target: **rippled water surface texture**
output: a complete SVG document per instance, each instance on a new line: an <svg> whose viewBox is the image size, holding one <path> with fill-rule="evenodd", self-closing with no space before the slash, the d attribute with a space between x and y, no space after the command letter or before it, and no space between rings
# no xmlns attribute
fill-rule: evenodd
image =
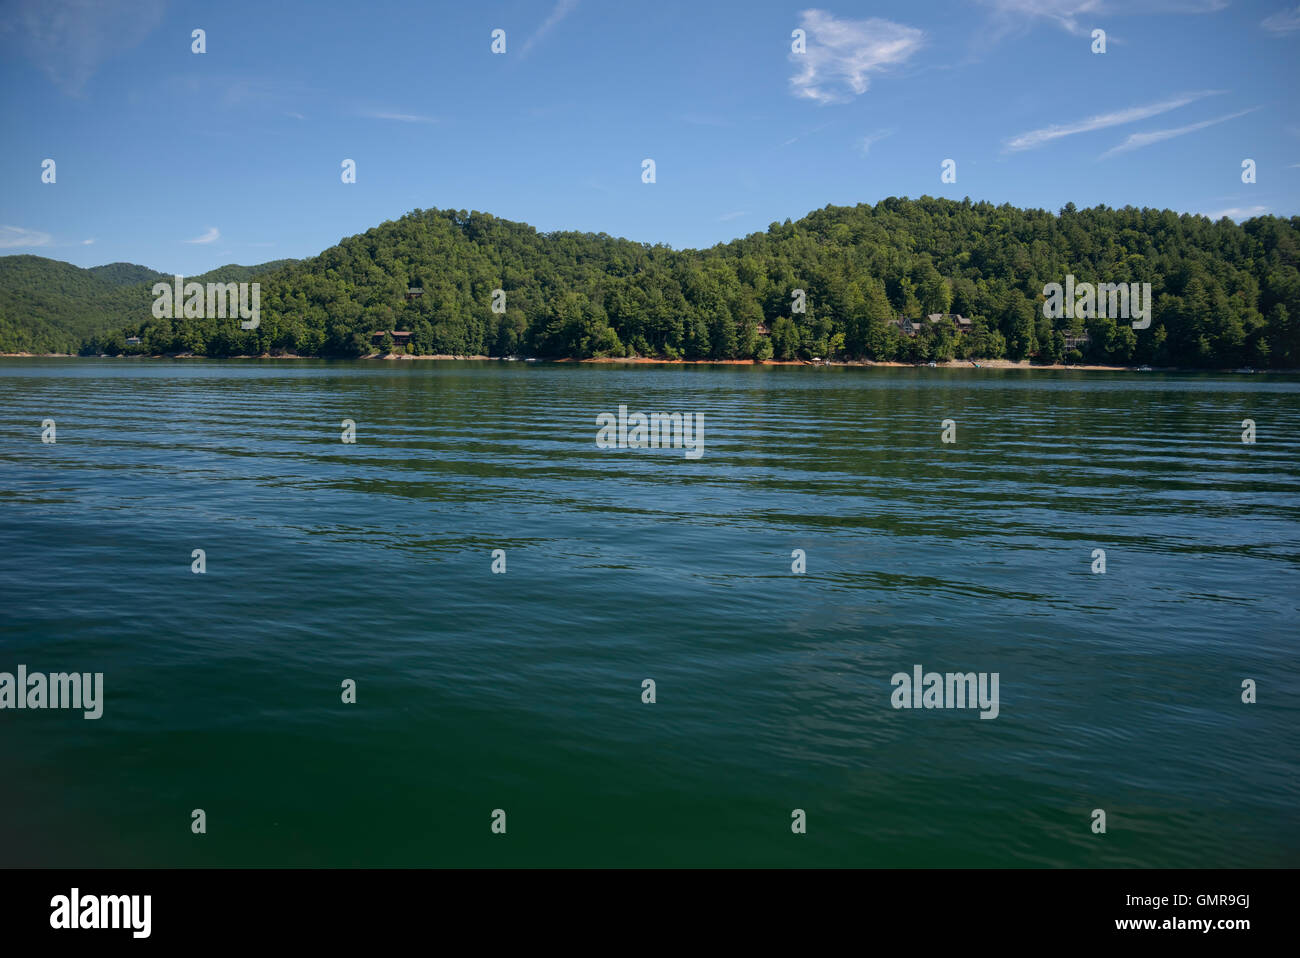
<svg viewBox="0 0 1300 958"><path fill-rule="evenodd" d="M51 710L0 710L0 865L898 866L1293 866L1300 863L1297 608L1300 603L1300 378L1273 376L974 370L529 364L7 360L0 363L0 671L104 673L103 718ZM999 715L984 721L976 709L893 709L891 676L914 669L999 674ZM630 411L702 414L705 452L596 448L597 415ZM207 835L191 834L191 811L206 811ZM57 443L40 442L43 419L56 420ZM791 833L792 810L805 810L807 834ZM340 442L342 420L356 421L356 444ZM491 833L493 809L507 813L506 835ZM1106 810L1107 833L1092 833L1093 809ZM1242 419L1255 420L1257 443L1242 443ZM356 681L357 704L341 702L343 680ZM191 572L193 549L206 551L206 574ZM506 550L506 574L492 574L494 549ZM1242 703L1244 679L1257 682L1257 703ZM956 443L941 442L942 420L955 421ZM645 678L656 681L656 703L641 702ZM1105 549L1106 573L1092 573L1094 549ZM805 551L807 573L792 573L793 551Z"/></svg>

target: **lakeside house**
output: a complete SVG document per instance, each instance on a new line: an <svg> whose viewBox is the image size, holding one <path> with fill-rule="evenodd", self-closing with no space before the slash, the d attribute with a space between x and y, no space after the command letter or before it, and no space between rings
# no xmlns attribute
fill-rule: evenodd
<svg viewBox="0 0 1300 958"><path fill-rule="evenodd" d="M936 314L928 314L924 319L916 318L898 317L889 321L891 325L899 329L902 334L909 337L915 337L926 324L933 325L944 320L952 322L958 332L969 332L972 327L972 320L959 314Z"/></svg>
<svg viewBox="0 0 1300 958"><path fill-rule="evenodd" d="M132 336L125 339L125 344L129 346L140 345L142 341L141 337L136 336Z"/></svg>
<svg viewBox="0 0 1300 958"><path fill-rule="evenodd" d="M766 323L761 321L757 323L756 330L757 335L762 336L770 336L770 331Z"/></svg>
<svg viewBox="0 0 1300 958"><path fill-rule="evenodd" d="M405 346L410 342L411 332L407 331L395 331L397 330L385 331L384 330L372 332L372 343L376 345L381 344L385 336L391 336L395 346Z"/></svg>
<svg viewBox="0 0 1300 958"><path fill-rule="evenodd" d="M417 280L408 285L405 297L407 301L413 300L423 295L423 288L421 282Z"/></svg>
<svg viewBox="0 0 1300 958"><path fill-rule="evenodd" d="M1064 351L1077 350L1084 351L1090 342L1090 336L1086 331L1078 334L1067 332L1062 333ZM1040 359L1044 351L1040 348L1029 353L1030 359ZM1149 371L1151 367L1142 367Z"/></svg>

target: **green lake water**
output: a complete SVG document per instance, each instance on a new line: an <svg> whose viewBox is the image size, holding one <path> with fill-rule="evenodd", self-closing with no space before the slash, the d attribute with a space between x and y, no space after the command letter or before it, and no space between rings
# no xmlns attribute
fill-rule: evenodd
<svg viewBox="0 0 1300 958"><path fill-rule="evenodd" d="M1258 375L704 366L644 367L508 363L0 360L0 672L103 672L103 718L50 709L0 710L0 866L1293 866L1300 863L1300 587L1300 378ZM999 674L999 715L984 721L976 709L894 709L890 676L924 670ZM597 415L628 410L702 415L704 450L596 448ZM340 442L342 419L356 422L356 444ZM208 833L191 833L191 810L202 808ZM1242 419L1255 420L1258 441L1242 443ZM45 418L55 419L57 443L40 442ZM792 810L805 811L807 834L791 832ZM1092 833L1093 809L1106 810L1106 834ZM341 702L343 680L356 681L357 703ZM491 831L493 809L505 810L506 834ZM191 572L193 549L205 550L206 573ZM1244 679L1257 682L1256 703L1242 703ZM1105 550L1106 573L1092 573L1094 549ZM506 573L491 572L495 549L505 550Z"/></svg>

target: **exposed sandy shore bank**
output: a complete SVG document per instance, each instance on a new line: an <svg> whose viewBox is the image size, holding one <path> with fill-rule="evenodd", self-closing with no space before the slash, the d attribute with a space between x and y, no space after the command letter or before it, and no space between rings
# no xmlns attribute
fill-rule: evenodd
<svg viewBox="0 0 1300 958"><path fill-rule="evenodd" d="M929 363L919 363L863 360L857 361L810 362L798 360L769 360L758 362L751 360L670 360L669 359L639 358L605 358L581 360L576 362L607 364L697 364L811 366L908 368L927 367ZM1078 364L1064 365L1034 364L1026 360L1016 361L1000 359L973 361L967 360L956 360L934 363L937 368L967 368L1089 370L1110 371L1137 370L1138 366L1121 366ZM559 362L575 362L575 360L559 360ZM1162 367L1160 371L1171 371Z"/></svg>
<svg viewBox="0 0 1300 958"><path fill-rule="evenodd" d="M926 368L928 363L857 361L811 362L799 360L698 360L649 358L645 357L567 359L551 360L558 363L653 365L819 366L853 367ZM935 363L937 368L1112 371L1138 371L1139 366L1079 364L1037 364L1026 360L984 359L979 361L957 360ZM450 354L406 355L372 353L357 358L365 360L398 361L432 360L445 361L478 361L505 362L504 358L481 355L454 355ZM291 353L210 357L182 353L130 356L104 357L119 359L270 359L275 360L318 359L322 357L302 356ZM0 353L0 358L95 358L62 353ZM1211 369L1188 369L1176 367L1152 367L1155 372L1236 372L1233 368ZM1300 370L1260 370L1266 373L1296 373Z"/></svg>

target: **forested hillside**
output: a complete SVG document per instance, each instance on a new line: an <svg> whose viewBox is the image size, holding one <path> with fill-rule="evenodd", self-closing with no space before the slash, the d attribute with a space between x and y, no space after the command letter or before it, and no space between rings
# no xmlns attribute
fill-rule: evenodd
<svg viewBox="0 0 1300 958"><path fill-rule="evenodd" d="M547 233L484 213L420 210L345 240L316 257L261 275L261 326L245 333L234 320L155 320L144 301L115 335L88 342L90 350L121 351L127 335L142 335L142 351L217 355L289 352L350 357L371 351L374 330L410 330L408 352L573 357L642 355L675 358L826 357L912 360L997 357L1211 367L1300 367L1300 218L1259 217L1241 224L1146 208L1034 210L925 197L818 210L803 218L706 250L676 251L599 234ZM1044 319L1042 289L1070 273L1080 282L1151 283L1155 305L1150 328L1135 332L1124 319ZM942 320L909 339L890 320L934 313L958 313L974 320L965 332ZM492 311L494 289L505 290L505 313ZM795 289L806 291L806 311L792 311ZM1065 339L1086 333L1087 341L1070 350ZM420 286L424 294L408 300L407 286Z"/></svg>
<svg viewBox="0 0 1300 958"><path fill-rule="evenodd" d="M118 326L135 311L138 301L131 284L141 284L158 275L142 266L120 263L88 269L82 269L63 262L27 255L0 257L0 352L77 352L93 334Z"/></svg>
<svg viewBox="0 0 1300 958"><path fill-rule="evenodd" d="M0 352L77 352L97 338L113 340L119 337L107 335L150 315L153 283L171 278L166 274L136 264L116 263L84 269L63 262L30 255L0 256ZM192 279L204 282L241 282L295 261L282 260L251 267L230 265Z"/></svg>

